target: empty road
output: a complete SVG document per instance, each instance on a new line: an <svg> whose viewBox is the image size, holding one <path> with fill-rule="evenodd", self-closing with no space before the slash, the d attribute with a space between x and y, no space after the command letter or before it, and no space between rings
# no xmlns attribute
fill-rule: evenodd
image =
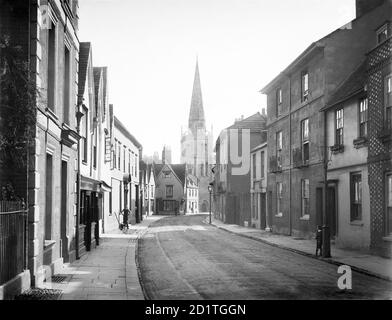
<svg viewBox="0 0 392 320"><path fill-rule="evenodd" d="M224 300L239 299L392 299L392 283L352 271L352 290L344 292L338 289L337 280L341 275L337 273L337 266L312 258L229 233L203 223L205 215L166 217L150 225L148 231L139 241L138 260L144 289L150 299L220 299Z"/></svg>

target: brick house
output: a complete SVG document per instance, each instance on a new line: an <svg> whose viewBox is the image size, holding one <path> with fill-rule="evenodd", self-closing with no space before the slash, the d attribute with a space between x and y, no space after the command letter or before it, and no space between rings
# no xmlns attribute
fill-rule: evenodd
<svg viewBox="0 0 392 320"><path fill-rule="evenodd" d="M320 111L328 102L342 81L348 77L361 62L365 53L370 50L374 37L374 30L379 27L380 21L386 21L390 15L390 1L357 1L357 18L312 44L282 72L260 91L267 95L268 115L268 143L269 165L268 182L269 204L272 215L272 227L274 232L308 238L312 237L318 224L322 224L323 208L323 168L324 156L330 156L325 153L324 115ZM332 237L336 236L338 228L336 215L330 214L328 218ZM328 199L336 199L335 188L328 188Z"/></svg>
<svg viewBox="0 0 392 320"><path fill-rule="evenodd" d="M258 113L244 119L243 118L236 120L234 124L221 132L216 142L215 150L216 154L216 163L214 181L214 217L226 223L250 226L251 218L250 170L250 150L266 141L265 127L266 129L266 115ZM236 161L235 157L242 157L242 162ZM249 143L247 150L245 143ZM230 155L234 152L234 158ZM242 165L243 170L239 168Z"/></svg>
<svg viewBox="0 0 392 320"><path fill-rule="evenodd" d="M368 163L370 198L370 247L372 251L383 256L392 257L392 159L392 68L391 64L392 58L392 26L390 16L392 9L392 5L391 1L387 1L388 6L384 10L389 13L389 17L382 17L378 22L376 27L371 29L373 36L371 43L372 48L367 54L366 70L367 72L367 92L369 104L369 127L368 138L369 142L368 153Z"/></svg>
<svg viewBox="0 0 392 320"><path fill-rule="evenodd" d="M0 25L1 34L8 34L12 43L21 46L24 59L28 63L34 81L42 96L36 101L37 109L35 137L30 147L29 171L20 182L15 185L18 193L22 195L28 194L28 267L31 278L31 284L37 286L53 274L58 272L64 263L75 260L75 241L76 197L75 188L77 148L76 120L75 115L79 51L78 28L78 1L17 1L2 1L0 10L1 14ZM28 178L28 191L25 183Z"/></svg>
<svg viewBox="0 0 392 320"><path fill-rule="evenodd" d="M370 243L370 207L367 160L368 156L368 105L366 87L366 65L363 60L349 77L341 84L325 107L321 110L325 112L326 122L326 138L328 146L332 146L329 160L328 173L329 188L333 188L335 197L329 204L330 214L336 215L336 223L338 227L336 231L335 242L336 246L355 249L368 250Z"/></svg>

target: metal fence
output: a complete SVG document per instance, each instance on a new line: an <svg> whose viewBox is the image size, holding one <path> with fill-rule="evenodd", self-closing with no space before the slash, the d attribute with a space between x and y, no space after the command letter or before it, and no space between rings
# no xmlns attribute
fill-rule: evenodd
<svg viewBox="0 0 392 320"><path fill-rule="evenodd" d="M27 212L23 203L22 202L6 201L0 201L0 285L10 280L20 273L25 269L26 255L26 242Z"/></svg>

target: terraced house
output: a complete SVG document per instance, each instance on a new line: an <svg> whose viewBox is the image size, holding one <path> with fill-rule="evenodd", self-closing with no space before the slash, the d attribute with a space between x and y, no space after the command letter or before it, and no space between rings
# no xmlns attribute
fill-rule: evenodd
<svg viewBox="0 0 392 320"><path fill-rule="evenodd" d="M329 161L332 154L341 151L343 146L340 142L329 145L324 131L326 118L320 110L326 106L338 88L361 63L365 54L374 46L374 32L386 21L390 20L390 1L364 1L356 0L357 18L312 44L260 92L267 95L268 115L268 149L269 159L268 190L272 214L272 228L274 232L301 237L309 238L313 236L317 225L322 224L325 200L329 204L326 216L332 237L337 237L344 229L339 226L340 218L335 208L339 195L336 188L336 181L328 181L326 200L324 194L324 161ZM342 114L338 111L336 125L339 133L343 128ZM331 160L334 164L333 156Z"/></svg>
<svg viewBox="0 0 392 320"><path fill-rule="evenodd" d="M20 233L26 232L25 254L19 257L19 266L11 266L16 274L9 274L9 279L2 279L1 292L7 297L7 288L11 288L11 294L30 284L38 285L62 267L64 262L75 260L76 193L75 186L78 135L76 131L76 105L79 49L78 30L78 0L59 1L25 1L21 0L9 1L0 1L0 35L8 35L10 46L20 45L17 58L21 62L27 63L29 75L32 86L37 87L39 92L35 97L34 128L28 147L28 155L27 168L7 166L8 172L2 172L2 176L13 185L19 198L24 198L27 205L28 229L18 228ZM0 262L9 262L14 258L10 256ZM17 252L21 247L15 242L16 247L11 250ZM5 270L2 264L1 273ZM14 113L19 112L15 108Z"/></svg>

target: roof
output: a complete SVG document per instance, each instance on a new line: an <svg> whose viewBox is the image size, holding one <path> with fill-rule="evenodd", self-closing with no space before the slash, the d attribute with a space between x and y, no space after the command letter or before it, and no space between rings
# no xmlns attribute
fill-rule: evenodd
<svg viewBox="0 0 392 320"><path fill-rule="evenodd" d="M260 90L261 93L266 94L267 94L270 89L278 82L279 82L281 78L287 75L301 63L306 59L310 57L324 48L324 47L321 43L321 38L318 42L314 42L299 55L292 63L281 72L271 81L264 87ZM329 36L329 35L323 38L323 39Z"/></svg>
<svg viewBox="0 0 392 320"><path fill-rule="evenodd" d="M258 112L246 118L238 121L237 121L232 125L225 129L251 129L260 130L265 129L267 119L265 115L261 115L260 112Z"/></svg>
<svg viewBox="0 0 392 320"><path fill-rule="evenodd" d="M343 102L356 95L364 91L364 87L367 81L366 80L367 75L366 72L366 61L363 61L340 85L336 90L331 99L327 102L326 106L321 109L322 112L338 104Z"/></svg>
<svg viewBox="0 0 392 320"><path fill-rule="evenodd" d="M142 146L134 136L130 133L129 132L124 125L120 122L116 116L114 116L114 126L121 131L124 135L125 136L132 141L135 145L136 146L140 149L142 148Z"/></svg>
<svg viewBox="0 0 392 320"><path fill-rule="evenodd" d="M88 70L88 65L91 52L91 43L89 42L82 42L80 43L79 52L79 61L78 82L78 103L79 105L82 101L85 90L86 83Z"/></svg>
<svg viewBox="0 0 392 320"><path fill-rule="evenodd" d="M94 81L94 86L95 100L97 105L99 100L98 98L100 86L100 83L102 75L102 68L98 67L94 67L93 69Z"/></svg>
<svg viewBox="0 0 392 320"><path fill-rule="evenodd" d="M183 185L185 185L186 171L186 164L154 164L153 169L154 167L154 173L155 177L158 177L159 173L160 173L164 166L166 166L170 167L175 174Z"/></svg>
<svg viewBox="0 0 392 320"><path fill-rule="evenodd" d="M267 142L263 142L263 143L257 146L250 150L252 152L256 151L263 148L267 146Z"/></svg>

